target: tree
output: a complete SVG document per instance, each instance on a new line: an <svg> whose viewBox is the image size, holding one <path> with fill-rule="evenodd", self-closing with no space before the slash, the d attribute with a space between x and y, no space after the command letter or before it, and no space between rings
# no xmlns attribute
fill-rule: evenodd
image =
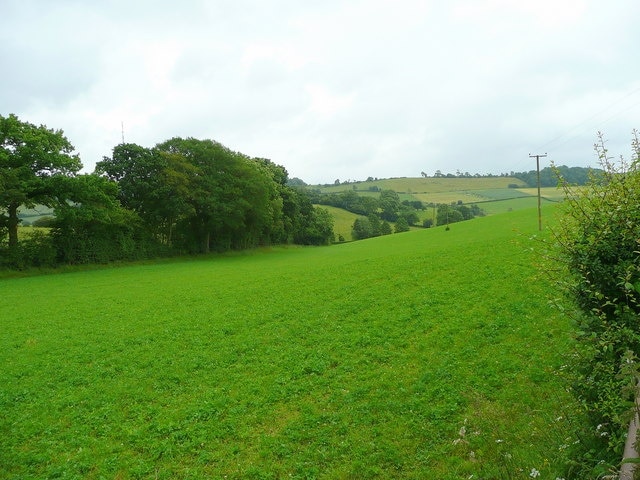
<svg viewBox="0 0 640 480"><path fill-rule="evenodd" d="M303 180L297 177L293 177L293 178L287 180L287 184L288 186L303 187L307 185Z"/></svg>
<svg viewBox="0 0 640 480"><path fill-rule="evenodd" d="M366 218L368 218L370 227L370 236L374 237L382 235L382 224L379 216L375 214L371 214Z"/></svg>
<svg viewBox="0 0 640 480"><path fill-rule="evenodd" d="M463 214L458 210L452 206L444 204L438 206L436 221L437 221L437 225L447 225L451 223L459 222L464 220Z"/></svg>
<svg viewBox="0 0 640 480"><path fill-rule="evenodd" d="M352 228L352 238L355 240L360 240L372 237L372 231L370 222L367 217L359 217L354 220Z"/></svg>
<svg viewBox="0 0 640 480"><path fill-rule="evenodd" d="M323 208L313 208L307 222L302 243L309 245L328 245L334 241L334 234L333 227L334 221L329 211Z"/></svg>
<svg viewBox="0 0 640 480"><path fill-rule="evenodd" d="M380 215L382 219L392 222L396 221L398 217L398 213L400 206L400 199L398 193L393 190L386 189L388 190L383 190L380 194L379 201L380 209L382 210Z"/></svg>
<svg viewBox="0 0 640 480"><path fill-rule="evenodd" d="M112 158L105 157L96 166L96 173L105 176L118 184L119 190L118 196L123 206L134 211L140 216L149 232L161 242L168 245L172 243L174 229L177 222L194 212L188 201L191 191L191 183L196 174L196 169L185 157L178 153L165 152L155 149L150 149L134 144L120 144L113 148Z"/></svg>
<svg viewBox="0 0 640 480"><path fill-rule="evenodd" d="M398 233L405 232L410 230L410 227L405 217L399 217L397 221L395 227L395 232Z"/></svg>
<svg viewBox="0 0 640 480"><path fill-rule="evenodd" d="M9 237L9 249L16 249L18 245L18 210L21 206L32 207L39 204L51 207L65 200L65 192L57 189L67 184L56 184L51 180L61 176L74 176L82 167L79 157L73 154L74 148L61 130L54 130L21 121L13 113L6 117L0 116L0 186L0 206L4 211L1 224L6 225Z"/></svg>
<svg viewBox="0 0 640 480"><path fill-rule="evenodd" d="M267 159L255 159L231 150L219 143L211 140L173 138L156 146L158 151L179 155L187 161L194 170L189 187L187 202L193 211L178 224L181 243L187 251L207 253L212 249L221 251L237 248L246 248L271 241L273 225L280 225L283 201L275 185L286 185L286 170L275 168Z"/></svg>
<svg viewBox="0 0 640 480"><path fill-rule="evenodd" d="M139 258L143 256L142 249L142 237L139 233L140 219L136 213L122 207L117 197L118 189L117 184L101 176L90 174L69 178L59 177L54 181L65 184L64 189L68 194L67 201L59 203L55 210L55 219L52 230L53 241L58 253L58 260L66 263L104 263L116 260Z"/></svg>

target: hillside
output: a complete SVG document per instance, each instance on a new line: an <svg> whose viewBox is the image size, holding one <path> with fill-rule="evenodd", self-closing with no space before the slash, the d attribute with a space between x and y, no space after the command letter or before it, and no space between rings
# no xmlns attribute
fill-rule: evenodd
<svg viewBox="0 0 640 480"><path fill-rule="evenodd" d="M477 178L406 178L384 179L368 182L359 182L327 186L312 186L308 188L319 190L322 193L334 193L348 191L354 191L361 195L377 196L379 191L388 189L396 191L400 196L402 200L419 200L425 203L448 203L462 201L463 204L502 201L532 197L537 197L537 188L527 187L520 179L509 177L481 177ZM555 187L542 187L541 196L547 201L557 201L562 199L563 195L562 190ZM522 208L530 208L529 203ZM499 208L497 213L504 210Z"/></svg>
<svg viewBox="0 0 640 480"><path fill-rule="evenodd" d="M323 194L337 194L343 192L354 192L361 196L379 197L380 191L389 189L398 193L401 201L421 201L424 205L460 203L467 205L476 204L485 214L490 215L537 207L538 189L527 187L519 179L508 177L482 177L478 178L405 178L385 179L368 182L358 182L327 186L312 186L308 188ZM334 218L336 237L341 234L347 241L351 240L351 228L357 215L342 209L320 205L329 210ZM541 204L546 205L556 203L563 199L564 194L561 189L554 187L542 187L541 192ZM435 210L431 208L417 212L419 219L418 226L426 219L435 219ZM519 188L512 188L517 184Z"/></svg>
<svg viewBox="0 0 640 480"><path fill-rule="evenodd" d="M339 241L340 235L346 241L352 241L352 235L351 233L353 224L358 215L347 211L343 209L325 205L316 205L314 206L328 210L334 221L334 226L335 242Z"/></svg>
<svg viewBox="0 0 640 480"><path fill-rule="evenodd" d="M535 209L471 220L446 229L428 229L327 247L258 250L199 259L0 280L3 327L0 337L0 433L3 439L0 464L6 478L85 478L523 478L535 468L545 479L563 476L565 445L574 442L572 400L555 374L570 343L570 323L547 305L548 286L536 276L529 237L537 228Z"/></svg>

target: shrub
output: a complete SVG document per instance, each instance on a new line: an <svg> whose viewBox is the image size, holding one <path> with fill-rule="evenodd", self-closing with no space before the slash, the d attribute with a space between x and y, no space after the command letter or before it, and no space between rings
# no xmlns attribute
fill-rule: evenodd
<svg viewBox="0 0 640 480"><path fill-rule="evenodd" d="M0 243L0 268L19 269L19 270L31 267L52 267L56 265L56 250L53 244L51 236L48 233L34 229L29 235L19 241L16 248L9 248L7 243Z"/></svg>
<svg viewBox="0 0 640 480"><path fill-rule="evenodd" d="M405 232L410 230L410 226L405 217L399 217L395 225L395 232L398 233Z"/></svg>
<svg viewBox="0 0 640 480"><path fill-rule="evenodd" d="M577 348L572 357L570 378L573 391L580 401L591 424L587 430L592 434L584 439L576 460L583 478L599 475L606 464L610 470L620 461L626 432L637 393L636 381L638 374L635 352L640 352L640 148L637 134L634 130L633 145L634 155L630 164L621 159L617 164L609 157L602 135L595 146L604 172L593 178L586 189L578 190L563 184L566 196L558 226L553 230L554 247L550 256L555 264L554 277L569 303L570 311L575 311Z"/></svg>

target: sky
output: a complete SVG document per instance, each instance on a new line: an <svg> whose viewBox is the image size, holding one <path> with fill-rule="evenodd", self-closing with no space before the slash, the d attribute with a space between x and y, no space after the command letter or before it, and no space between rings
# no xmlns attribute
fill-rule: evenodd
<svg viewBox="0 0 640 480"><path fill-rule="evenodd" d="M211 139L248 156L266 158L285 167L290 175L311 184L373 178L415 177L436 172L498 173L536 169L531 155L547 153L540 165L598 166L593 147L601 130L611 155L630 159L632 131L640 126L639 0L270 0L94 0L0 0L0 115L16 114L23 121L62 131L75 147L87 173L121 141L150 147L174 137Z"/></svg>

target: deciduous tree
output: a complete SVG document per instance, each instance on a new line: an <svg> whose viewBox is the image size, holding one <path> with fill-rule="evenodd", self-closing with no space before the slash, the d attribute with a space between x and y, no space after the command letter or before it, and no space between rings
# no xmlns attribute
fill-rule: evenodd
<svg viewBox="0 0 640 480"><path fill-rule="evenodd" d="M7 117L0 116L0 190L0 203L2 222L6 226L9 236L9 249L16 249L18 244L18 210L21 206L32 207L39 204L51 207L64 200L65 194L58 189L68 184L53 181L58 176L73 176L81 169L82 165L77 154L73 154L74 148L61 130L52 130L43 125L39 126L20 120L13 113Z"/></svg>

